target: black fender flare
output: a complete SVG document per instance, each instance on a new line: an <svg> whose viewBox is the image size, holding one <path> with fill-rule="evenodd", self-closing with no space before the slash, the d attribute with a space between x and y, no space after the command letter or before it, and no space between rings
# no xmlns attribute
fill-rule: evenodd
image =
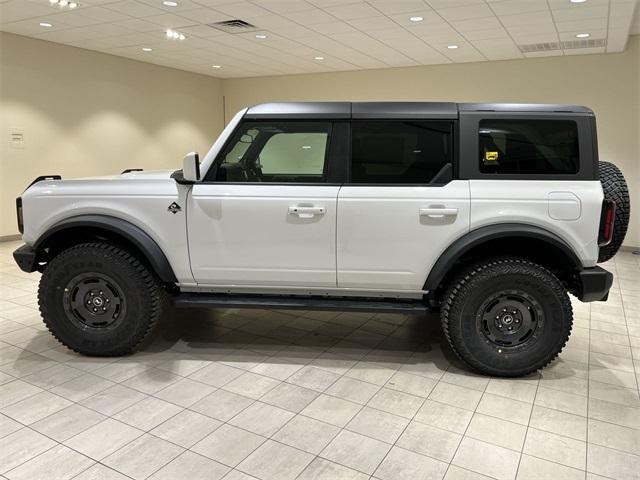
<svg viewBox="0 0 640 480"><path fill-rule="evenodd" d="M141 252L162 281L170 283L177 283L177 278L165 254L155 241L142 229L126 220L119 218L105 215L87 214L67 218L55 224L37 239L33 246L34 250L38 252L45 248L49 240L56 235L66 230L77 228L93 228L107 231L126 239Z"/></svg>
<svg viewBox="0 0 640 480"><path fill-rule="evenodd" d="M572 248L559 236L541 227L526 224L510 223L491 225L478 228L462 236L449 246L440 256L432 268L423 288L431 292L437 289L453 265L466 253L475 247L492 240L509 237L535 239L543 241L555 247L563 253L576 270L583 270L583 264Z"/></svg>

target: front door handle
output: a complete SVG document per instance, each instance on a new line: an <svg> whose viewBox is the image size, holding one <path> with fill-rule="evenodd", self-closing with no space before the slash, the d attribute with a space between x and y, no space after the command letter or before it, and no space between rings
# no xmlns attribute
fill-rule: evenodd
<svg viewBox="0 0 640 480"><path fill-rule="evenodd" d="M312 218L316 215L325 215L326 211L325 207L319 206L297 205L289 206L288 213L292 215L298 216L300 218Z"/></svg>
<svg viewBox="0 0 640 480"><path fill-rule="evenodd" d="M458 212L458 208L434 207L430 207L426 208L420 208L419 211L420 217L425 216L431 218L443 218L449 216L457 216Z"/></svg>

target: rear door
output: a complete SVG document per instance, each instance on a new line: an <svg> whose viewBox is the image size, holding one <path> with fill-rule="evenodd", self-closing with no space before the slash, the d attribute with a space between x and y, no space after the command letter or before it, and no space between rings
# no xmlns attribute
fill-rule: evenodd
<svg viewBox="0 0 640 480"><path fill-rule="evenodd" d="M195 184L189 197L188 226L191 263L194 277L200 285L237 286L336 287L335 253L337 196L340 184L330 184L330 161L334 124L330 121L265 120L243 122L208 173L204 182Z"/></svg>
<svg viewBox="0 0 640 480"><path fill-rule="evenodd" d="M423 287L428 273L442 252L457 238L468 232L470 211L469 181L455 180L454 120L405 119L383 120L354 119L352 123L350 175L349 182L341 188L338 199L338 229L337 252L338 286L361 290L408 291L419 292Z"/></svg>

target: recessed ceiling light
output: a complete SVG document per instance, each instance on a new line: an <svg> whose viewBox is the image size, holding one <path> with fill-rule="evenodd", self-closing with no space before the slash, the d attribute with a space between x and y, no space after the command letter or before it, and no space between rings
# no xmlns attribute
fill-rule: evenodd
<svg viewBox="0 0 640 480"><path fill-rule="evenodd" d="M421 16L413 16L408 19L412 22L421 22L425 19Z"/></svg>
<svg viewBox="0 0 640 480"><path fill-rule="evenodd" d="M212 68L218 69L222 68L221 65L212 65Z"/></svg>
<svg viewBox="0 0 640 480"><path fill-rule="evenodd" d="M74 9L78 7L78 3L76 1L62 0L49 0L49 3L53 6L58 6L62 8L68 7L70 9Z"/></svg>
<svg viewBox="0 0 640 480"><path fill-rule="evenodd" d="M460 47L457 45L448 45L447 48L450 49L457 49Z"/></svg>
<svg viewBox="0 0 640 480"><path fill-rule="evenodd" d="M170 7L177 7L178 5L179 4L175 1L172 1L166 0L162 2L163 4L164 5Z"/></svg>
<svg viewBox="0 0 640 480"><path fill-rule="evenodd" d="M147 47L142 47L142 51L146 52L150 52L154 49Z"/></svg>
<svg viewBox="0 0 640 480"><path fill-rule="evenodd" d="M317 56L313 58L316 59L314 60L320 61L324 60L324 57L322 56Z"/></svg>
<svg viewBox="0 0 640 480"><path fill-rule="evenodd" d="M256 33L255 38L260 39L266 39L267 37L267 35L263 34L257 34Z"/></svg>
<svg viewBox="0 0 640 480"><path fill-rule="evenodd" d="M168 39L179 40L183 40L187 39L185 35L179 32L169 29L166 30L166 35Z"/></svg>
<svg viewBox="0 0 640 480"><path fill-rule="evenodd" d="M586 0L570 0L571 3L582 3L586 2Z"/></svg>
<svg viewBox="0 0 640 480"><path fill-rule="evenodd" d="M588 33L581 33L576 35L576 38L586 38L590 37L590 34Z"/></svg>
<svg viewBox="0 0 640 480"><path fill-rule="evenodd" d="M38 24L42 27L44 27L49 28L53 26L51 23L45 22L41 22Z"/></svg>

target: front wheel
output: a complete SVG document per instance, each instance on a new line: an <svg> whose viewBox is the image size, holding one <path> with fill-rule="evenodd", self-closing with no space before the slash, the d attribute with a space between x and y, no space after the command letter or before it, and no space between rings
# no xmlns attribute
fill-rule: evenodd
<svg viewBox="0 0 640 480"><path fill-rule="evenodd" d="M545 366L558 356L569 338L572 325L572 307L565 289L556 276L543 267L523 259L505 258L488 261L465 271L452 283L445 295L441 311L441 319L444 332L454 352L470 366L484 373L496 376L513 377L529 374Z"/></svg>
<svg viewBox="0 0 640 480"><path fill-rule="evenodd" d="M47 266L41 278L38 296L41 312L44 322L53 335L64 345L81 354L96 356L115 356L127 354L137 349L149 335L160 317L165 301L165 293L156 277L144 264L128 251L110 244L97 242L76 245L57 255Z"/></svg>

